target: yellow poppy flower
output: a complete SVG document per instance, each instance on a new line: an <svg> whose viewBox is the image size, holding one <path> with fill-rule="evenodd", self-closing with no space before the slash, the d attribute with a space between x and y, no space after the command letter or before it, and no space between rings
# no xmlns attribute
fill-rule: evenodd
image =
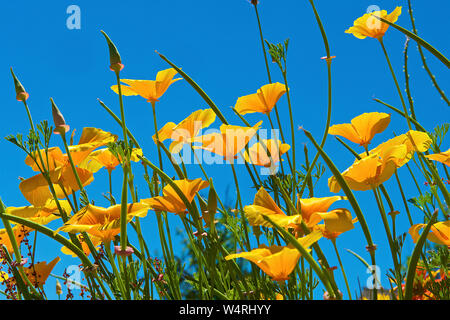
<svg viewBox="0 0 450 320"><path fill-rule="evenodd" d="M315 230L320 230L325 238L330 239L335 239L341 234L354 228L354 224L359 220L356 218L352 218L350 211L346 209L341 208L337 209L324 213L319 213L325 224L316 225L312 228Z"/></svg>
<svg viewBox="0 0 450 320"><path fill-rule="evenodd" d="M30 267L24 268L24 271L26 275L32 284L36 286L42 287L45 283L51 272L56 264L60 261L59 257L54 258L50 263L42 262L36 263L32 266Z"/></svg>
<svg viewBox="0 0 450 320"><path fill-rule="evenodd" d="M450 220L439 222L432 225L429 234L427 235L427 239L437 244L445 245L450 247ZM410 234L412 238L414 243L416 243L420 236L419 231L427 225L425 224L416 224L411 226L409 230L409 234Z"/></svg>
<svg viewBox="0 0 450 320"><path fill-rule="evenodd" d="M120 162L112 152L108 149L100 149L90 153L77 167L88 170L90 172L94 173L98 171L104 167L109 171L113 170L119 165L121 161ZM138 155L141 156L143 155L142 149L137 148L133 148L131 155L130 160L136 162L140 161Z"/></svg>
<svg viewBox="0 0 450 320"><path fill-rule="evenodd" d="M209 126L215 121L216 115L212 109L205 109L201 110L198 110L192 113L185 119L178 124L171 122L168 123L158 131L158 137L160 142L170 139L173 141L169 148L171 153L177 153L181 151L183 144L190 144L200 131L200 130ZM153 135L153 139L156 144L156 135Z"/></svg>
<svg viewBox="0 0 450 320"><path fill-rule="evenodd" d="M256 194L254 200L253 205L249 205L244 207L244 212L251 226L256 226L273 227L272 224L264 219L263 216L267 216L273 221L282 227L293 227L301 223L302 219L301 215L296 215L288 216L280 209L272 198L266 190L262 186Z"/></svg>
<svg viewBox="0 0 450 320"><path fill-rule="evenodd" d="M195 149L204 149L216 154L223 156L225 160L232 161L237 158L237 154L246 146L256 133L262 123L262 120L252 127L245 127L230 125L221 125L220 129L220 133L207 134L193 139L194 142L201 142L202 146L194 146Z"/></svg>
<svg viewBox="0 0 450 320"><path fill-rule="evenodd" d="M424 156L428 158L428 159L438 161L448 166L450 166L450 149L446 151L439 153L427 155Z"/></svg>
<svg viewBox="0 0 450 320"><path fill-rule="evenodd" d="M365 14L361 17L354 21L354 25L344 32L349 33L360 39L368 37L380 39L383 37L389 26L389 25L381 21L374 16L380 17L392 23L396 22L401 13L401 7L396 7L392 13L388 14L386 10L374 11L374 12Z"/></svg>
<svg viewBox="0 0 450 320"><path fill-rule="evenodd" d="M170 212L184 216L186 209L186 207L184 203L173 188L172 186L168 185L163 188L163 196L159 196L147 199L140 200L151 208L156 211L165 211ZM198 178L194 180L185 179L181 180L174 180L174 182L182 192L190 203L192 202L197 192L209 186L208 182L201 179L202 178Z"/></svg>
<svg viewBox="0 0 450 320"><path fill-rule="evenodd" d="M26 235L27 235L34 230L30 228L23 225L17 225L12 228L15 237L16 243L17 243L19 247L21 243ZM11 255L14 251L12 244L8 235L6 229L0 229L0 248L3 244L5 246Z"/></svg>
<svg viewBox="0 0 450 320"><path fill-rule="evenodd" d="M70 194L74 191L78 191L79 187L68 158L68 154L63 154L59 148L49 148L48 156L44 150L39 150L42 156L45 166L48 167L50 179L53 184L58 198L64 198L65 194ZM68 146L75 166L79 165L93 150L116 140L117 136L97 128L84 127L78 145ZM39 207L44 206L46 202L53 198L48 186L47 181L41 173L23 181L19 185L20 190L26 199L33 205ZM90 184L93 180L93 173L83 168L76 167L77 172L83 186ZM39 171L39 167L43 167L37 152L35 154L36 162L28 155L24 162L31 167L33 171Z"/></svg>
<svg viewBox="0 0 450 320"><path fill-rule="evenodd" d="M84 240L83 236L80 234L78 234L77 237L81 244L83 252L88 257L91 252L87 244ZM95 247L99 246L102 241L99 237L96 237L91 235L89 237L91 241L94 246ZM66 247L65 246L61 248L61 252L67 255L71 255L73 257L77 257L77 255L72 251Z"/></svg>
<svg viewBox="0 0 450 320"><path fill-rule="evenodd" d="M265 85L258 89L256 93L248 95L238 98L235 106L235 110L240 114L244 114L258 112L266 114L269 114L275 105L282 95L286 93L286 85L276 82L278 83L274 83Z"/></svg>
<svg viewBox="0 0 450 320"><path fill-rule="evenodd" d="M6 208L6 213L12 215L28 219L39 224L43 225L47 224L52 221L59 218L60 216L59 210L54 199L50 199L44 206L40 207L32 206L34 205L19 207L10 207ZM71 211L71 206L67 200L59 200L60 206L68 216Z"/></svg>
<svg viewBox="0 0 450 320"><path fill-rule="evenodd" d="M69 219L62 227L58 228L55 232L63 231L71 233L75 233L86 232L98 238L103 242L112 241L116 235L120 233L121 204L119 204L106 208L95 206L90 204L84 207ZM145 217L150 207L142 202L127 204L127 218L129 222L134 217Z"/></svg>
<svg viewBox="0 0 450 320"><path fill-rule="evenodd" d="M342 136L351 141L365 147L369 144L375 135L375 134L383 132L386 129L390 122L390 115L385 113L374 112L370 113L365 113L356 117L352 119L350 124L342 124L334 125L329 128L329 134Z"/></svg>
<svg viewBox="0 0 450 320"><path fill-rule="evenodd" d="M176 69L170 68L158 72L155 80L143 80L121 79L121 83L122 82L128 85L121 85L122 93L125 96L131 96L138 95L148 100L146 101L154 103L154 102L159 101L159 98L163 95L170 85L182 78L172 79L177 73ZM117 85L113 85L111 89L118 94L119 93Z"/></svg>
<svg viewBox="0 0 450 320"><path fill-rule="evenodd" d="M244 159L248 162L252 164L267 167L269 167L273 164L275 164L280 161L280 156L287 152L290 148L290 145L281 143L281 141L272 139L268 140L262 138L262 142L258 142L252 145L249 150L244 152ZM266 150L270 152L270 158L267 153ZM270 161L272 158L272 162Z"/></svg>
<svg viewBox="0 0 450 320"><path fill-rule="evenodd" d="M260 245L259 248L251 250L250 252L244 252L236 254L232 254L225 257L226 260L228 260L242 257L254 263L264 272L268 275L275 281L279 281L288 280L291 273L297 264L301 255L298 250L291 246L279 246L273 245L269 247L265 245ZM308 248L322 237L320 232L316 231L311 233L304 237L297 239L304 248L308 250Z"/></svg>
<svg viewBox="0 0 450 320"><path fill-rule="evenodd" d="M396 159L397 166L400 167L407 163L413 156L415 152L424 152L428 150L432 144L432 140L429 135L425 132L411 130L406 133L395 137L381 144L375 148L369 151L369 155L379 153L384 149L385 150L393 147L399 145L405 145L407 150L406 154L402 157ZM367 155L365 154L360 154L361 158Z"/></svg>
<svg viewBox="0 0 450 320"><path fill-rule="evenodd" d="M302 199L298 197L297 204L297 208L306 224L308 227L312 227L323 219L322 215L326 215L329 208L334 202L341 200L345 200L348 198L341 196L333 196L329 197L324 197L318 198L314 197Z"/></svg>
<svg viewBox="0 0 450 320"><path fill-rule="evenodd" d="M407 155L407 145L399 145L391 146L388 148L382 149L377 153L371 154L355 162L352 166L341 174L351 189L354 190L363 191L373 189L388 180L394 173L398 166L399 159L404 159ZM328 185L331 192L339 192L341 188L334 176L328 179Z"/></svg>

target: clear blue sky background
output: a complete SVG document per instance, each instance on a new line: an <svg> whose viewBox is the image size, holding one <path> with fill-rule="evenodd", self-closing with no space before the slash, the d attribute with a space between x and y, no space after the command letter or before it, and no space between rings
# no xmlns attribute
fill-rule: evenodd
<svg viewBox="0 0 450 320"><path fill-rule="evenodd" d="M247 0L219 1L204 0L188 1L76 1L49 2L22 1L20 7L10 2L3 3L0 18L2 29L2 47L0 51L0 100L2 104L2 123L0 136L26 132L29 128L24 107L16 101L9 67L13 68L30 95L29 104L35 122L51 119L50 96L54 99L71 127L77 130L76 143L84 127L94 126L121 135L121 130L98 104L98 97L118 113L118 96L109 89L116 79L109 69L107 46L99 30L105 30L117 45L125 65L121 77L136 79L153 79L158 71L169 67L154 51L161 52L183 69L203 88L233 124L242 124L230 109L240 96L252 93L268 82L253 8ZM391 12L397 4L404 7L397 24L410 28L406 1L379 0L369 1L315 1L328 36L332 55L338 56L333 61L333 103L332 124L343 123L364 112L391 111L371 99L378 98L400 108L400 101L379 44L373 39L360 40L343 32L373 4ZM290 37L288 56L288 78L291 90L295 126L304 126L320 141L325 124L327 97L327 80L325 62L319 59L326 53L309 1L281 0L262 0L259 7L265 38L272 42L281 42ZM428 130L450 119L450 108L441 100L422 66L415 43L411 42L409 58L412 90L418 119ZM29 177L35 173L23 163L24 153L4 139L0 144L2 155L0 162L1 197L7 206L25 206L27 202L20 193L18 176ZM417 27L421 36L448 56L449 44L446 23L450 6L447 0L433 2L413 1ZM193 111L207 106L186 81L180 81L171 86L156 107L159 127L170 121L179 122ZM156 162L156 149L151 139L153 128L150 104L140 97L125 98L127 123L142 146L146 156ZM393 266L382 223L371 192L356 192L378 249L377 258L382 276ZM337 240L353 290L358 286L357 278L364 285L368 276L362 264L343 249L351 249L369 260L362 231L359 225ZM404 35L390 28L385 37L385 43L401 85L404 86L403 65ZM51 261L57 254L63 259L52 272L61 275L65 267L79 262L59 252L59 246L39 236L38 260ZM207 168L223 198L235 199L231 170L226 164ZM353 162L352 156L330 135L325 148L342 171ZM102 194L107 191L107 173L99 172L87 190L98 205L108 205ZM407 130L405 120L392 113L391 124L385 132L376 136L373 146ZM439 61L426 52L427 62L444 90L448 89L449 73ZM396 185L389 181L386 185L401 214L398 218L398 232L406 232L409 227ZM149 244L155 255L159 256L156 226L153 211L143 221ZM81 8L81 30L70 30L66 27L67 7L73 3ZM239 166L238 171L245 204L252 204L254 192L244 166ZM303 161L302 150L305 142L312 154L315 150L301 131L296 131L299 164ZM417 192L403 167L400 172L408 198L416 196ZM326 181L331 174L328 169L316 190L316 196L330 196ZM320 243L332 265L338 265L330 242L324 238ZM141 198L149 197L141 172L136 168L136 179ZM281 116L288 121L286 97L282 97L279 104ZM114 191L119 199L121 178L118 170L114 182ZM264 119L263 127L268 128L267 120L256 114L246 117L252 123ZM275 65L271 65L273 81L283 81ZM49 277L47 293L53 297L55 279ZM422 213L412 208L415 222L422 222ZM406 255L412 251L413 245L409 238L403 251ZM201 177L201 171L190 166L192 176ZM343 292L345 287L338 270L336 275ZM178 217L172 217L173 230L179 226ZM54 136L51 144L61 146L58 136ZM349 206L342 201L331 207ZM221 122L217 119L212 126L218 128ZM442 149L450 147L447 139ZM389 287L384 276L382 284Z"/></svg>

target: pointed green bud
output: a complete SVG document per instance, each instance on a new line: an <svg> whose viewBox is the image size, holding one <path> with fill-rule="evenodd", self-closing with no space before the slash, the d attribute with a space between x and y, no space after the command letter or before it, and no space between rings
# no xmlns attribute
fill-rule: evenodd
<svg viewBox="0 0 450 320"><path fill-rule="evenodd" d="M102 29L101 32L104 36L107 42L109 48L110 60L110 68L112 71L119 72L124 68L124 66L121 62L121 58L119 53L116 47L109 37L108 36Z"/></svg>
<svg viewBox="0 0 450 320"><path fill-rule="evenodd" d="M19 101L25 101L28 99L29 95L25 90L23 86L14 73L12 67L11 69L11 73L13 77L16 94L16 99Z"/></svg>

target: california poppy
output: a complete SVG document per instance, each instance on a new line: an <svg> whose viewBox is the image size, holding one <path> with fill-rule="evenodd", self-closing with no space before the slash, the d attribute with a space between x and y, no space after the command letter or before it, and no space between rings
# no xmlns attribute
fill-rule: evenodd
<svg viewBox="0 0 450 320"><path fill-rule="evenodd" d="M399 161L406 158L407 154L407 145L399 145L391 146L388 148L384 148L357 161L345 171L342 174L350 189L362 191L373 189L388 180L394 173L398 166ZM328 185L331 192L339 192L341 188L335 177L334 176L328 179Z"/></svg>
<svg viewBox="0 0 450 320"><path fill-rule="evenodd" d="M341 234L354 228L354 223L358 222L357 218L352 218L351 214L349 210L343 208L339 208L325 213L320 213L320 217L324 220L324 224L318 224L313 227L314 230L320 230L325 238L332 240L336 238Z"/></svg>
<svg viewBox="0 0 450 320"><path fill-rule="evenodd" d="M444 152L427 155L424 156L428 158L428 159L437 161L442 163L448 166L450 166L450 149Z"/></svg>
<svg viewBox="0 0 450 320"><path fill-rule="evenodd" d="M15 237L16 243L17 243L19 247L20 245L23 240L33 229L30 228L23 225L17 225L12 228ZM7 232L6 229L0 229L0 248L3 244L5 246L11 255L14 251L11 241Z"/></svg>
<svg viewBox="0 0 450 320"><path fill-rule="evenodd" d="M450 246L450 220L439 222L432 225L429 234L427 235L427 239L437 244L443 245ZM416 243L420 236L419 231L427 225L425 224L416 224L411 226L409 230L409 234L410 234L412 238L414 243Z"/></svg>
<svg viewBox="0 0 450 320"><path fill-rule="evenodd" d="M266 114L269 114L275 105L282 95L286 93L286 86L278 82L265 85L258 89L256 93L248 95L238 98L235 106L235 110L240 114L244 114L258 112Z"/></svg>
<svg viewBox="0 0 450 320"><path fill-rule="evenodd" d="M273 245L269 247L263 244L259 246L259 248L251 250L250 252L243 252L226 256L225 259L228 260L242 257L254 263L275 281L281 281L288 280L291 273L297 264L301 255L299 251L290 245L286 246L279 246ZM317 231L311 233L304 237L297 239L304 248L308 250L308 248L322 237L321 232Z"/></svg>
<svg viewBox="0 0 450 320"><path fill-rule="evenodd" d="M349 33L360 39L368 37L380 39L383 37L389 26L389 25L383 22L375 17L374 16L380 17L392 23L396 22L401 13L401 7L396 7L392 13L388 14L386 10L375 11L370 13L365 14L361 17L354 21L354 25L344 32Z"/></svg>
<svg viewBox="0 0 450 320"><path fill-rule="evenodd" d="M262 186L256 194L254 200L253 204L244 207L244 212L251 226L255 226L274 227L271 223L264 219L264 215L268 217L277 224L282 227L293 227L301 223L302 219L301 215L296 215L288 216L280 209L272 198L266 190Z"/></svg>
<svg viewBox="0 0 450 320"><path fill-rule="evenodd" d="M271 139L269 140L263 139L261 141L254 144L246 151L244 153L244 159L251 164L268 167L275 164L280 161L280 156L287 152L290 148L289 144L284 144L280 142L282 141ZM270 158L267 152L267 150L270 154Z"/></svg>
<svg viewBox="0 0 450 320"><path fill-rule="evenodd" d="M50 274L54 267L60 260L60 259L61 258L57 257L50 262L51 263L42 262L36 263L30 267L24 268L24 271L26 275L30 281L34 286L42 287L45 283Z"/></svg>
<svg viewBox="0 0 450 320"><path fill-rule="evenodd" d="M429 135L425 132L411 130L406 133L395 137L379 145L375 148L369 151L369 155L374 154L380 153L382 150L386 150L395 146L402 145L406 146L406 153L401 157L394 159L398 167L400 167L407 163L412 157L414 154L414 152L424 152L428 150L432 144L432 140ZM368 154L360 154L361 158Z"/></svg>
<svg viewBox="0 0 450 320"><path fill-rule="evenodd" d="M147 101L153 103L160 100L158 99L163 95L170 85L182 78L172 79L177 73L176 69L170 68L158 72L155 80L143 80L121 79L120 81L128 85L121 85L122 94L125 96L131 96L138 95L144 97ZM114 92L119 93L117 85L113 85L111 88Z"/></svg>
<svg viewBox="0 0 450 320"><path fill-rule="evenodd" d="M74 191L78 191L79 187L74 173L70 164L69 159L67 154L63 154L58 147L50 148L47 154L44 149L37 151L41 154L45 166L48 170L50 179L53 185L58 198L64 198L66 194L70 194ZM84 128L78 144L68 147L75 166L79 165L93 150L116 140L117 136L97 128ZM30 178L23 180L19 185L20 190L26 199L32 204L39 207L44 206L47 201L53 197L48 187L48 182L41 173ZM94 180L92 172L80 167L75 167L83 187L89 184ZM35 171L42 169L42 164L36 151L33 155L36 161L28 155L24 162Z"/></svg>
<svg viewBox="0 0 450 320"><path fill-rule="evenodd" d="M212 124L215 121L216 115L212 109L201 109L203 110L198 110L192 113L184 120L177 124L170 122L158 131L158 137L160 142L170 139L173 141L169 148L170 152L175 153L179 153L184 143L185 144L190 144L193 140L193 138L197 136L201 129L205 128ZM153 138L156 144L156 135L154 135Z"/></svg>
<svg viewBox="0 0 450 320"><path fill-rule="evenodd" d="M91 252L89 247L81 234L78 234L77 237L82 247L82 249L85 255L88 256ZM99 246L102 241L101 238L90 235L92 236L89 237L94 247L95 247ZM64 247L61 248L61 252L67 255L71 255L73 257L77 257L77 255L72 251L68 248L64 246Z"/></svg>
<svg viewBox="0 0 450 320"><path fill-rule="evenodd" d="M322 220L324 215L328 212L329 207L335 202L341 200L345 200L348 198L341 196L333 196L329 197L324 197L318 198L314 197L302 199L298 197L297 204L297 208L306 224L308 227L312 227Z"/></svg>
<svg viewBox="0 0 450 320"><path fill-rule="evenodd" d="M186 210L186 206L182 200L174 189L171 185L166 185L163 190L163 196L159 196L147 199L143 199L142 202L148 205L152 209L156 211L165 211L174 213L183 216ZM209 186L208 182L201 179L202 178L198 178L194 180L185 179L181 180L174 180L174 182L182 192L190 203L192 202L197 192Z"/></svg>
<svg viewBox="0 0 450 320"><path fill-rule="evenodd" d="M55 200L53 199L47 201L45 205L41 207L37 207L32 205L19 207L10 207L6 208L6 213L12 215L20 217L25 218L39 224L43 225L47 224L52 221L59 218L61 214L59 210ZM66 214L67 216L71 211L71 206L67 200L59 200L59 204Z"/></svg>
<svg viewBox="0 0 450 320"><path fill-rule="evenodd" d="M100 149L92 152L77 166L80 168L85 169L89 171L94 173L104 167L109 171L113 170L120 164L120 160L108 149ZM140 160L138 156L143 156L142 149L137 148L133 148L130 159L132 161L137 162Z"/></svg>
<svg viewBox="0 0 450 320"><path fill-rule="evenodd" d="M222 156L227 160L230 161L237 158L237 154L245 147L256 133L262 123L262 120L252 127L245 127L223 124L220 128L220 133L213 133L204 135L193 139L194 142L201 142L201 146L194 146L195 149L201 148Z"/></svg>
<svg viewBox="0 0 450 320"><path fill-rule="evenodd" d="M103 242L112 241L116 235L120 233L121 203L107 208L100 207L88 204L71 217L62 227L58 228L55 232L63 231L71 233L77 233L86 232L98 238ZM129 222L134 217L145 217L150 207L142 202L127 204L127 218Z"/></svg>
<svg viewBox="0 0 450 320"><path fill-rule="evenodd" d="M365 147L369 144L375 135L375 134L383 132L386 129L390 122L390 115L385 113L374 112L370 113L365 113L358 116L352 119L350 124L342 124L334 125L329 128L329 134L342 136L351 141Z"/></svg>

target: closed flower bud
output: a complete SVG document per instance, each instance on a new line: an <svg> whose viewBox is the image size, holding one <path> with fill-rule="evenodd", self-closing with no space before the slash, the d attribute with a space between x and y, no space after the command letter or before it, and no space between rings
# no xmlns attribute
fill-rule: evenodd
<svg viewBox="0 0 450 320"><path fill-rule="evenodd" d="M115 72L117 73L121 71L124 67L124 66L121 62L121 58L119 53L116 47L105 32L101 30L101 31L105 38L107 42L109 48L110 60L110 69Z"/></svg>
<svg viewBox="0 0 450 320"><path fill-rule="evenodd" d="M127 246L125 250L122 250L121 246L114 246L114 250L116 255L121 256L129 256L133 254L134 252L134 250L130 247Z"/></svg>
<svg viewBox="0 0 450 320"><path fill-rule="evenodd" d="M65 123L65 120L62 114L59 110L57 106L55 104L52 98L51 97L52 108L52 112L55 128L53 132L56 134L65 134L70 128L70 126Z"/></svg>
<svg viewBox="0 0 450 320"><path fill-rule="evenodd" d="M23 86L17 78L14 73L12 67L11 69L11 73L13 77L16 94L16 99L19 101L25 101L28 99L29 95L25 90Z"/></svg>
<svg viewBox="0 0 450 320"><path fill-rule="evenodd" d="M56 293L58 296L62 294L62 288L61 284L57 279L56 282Z"/></svg>

